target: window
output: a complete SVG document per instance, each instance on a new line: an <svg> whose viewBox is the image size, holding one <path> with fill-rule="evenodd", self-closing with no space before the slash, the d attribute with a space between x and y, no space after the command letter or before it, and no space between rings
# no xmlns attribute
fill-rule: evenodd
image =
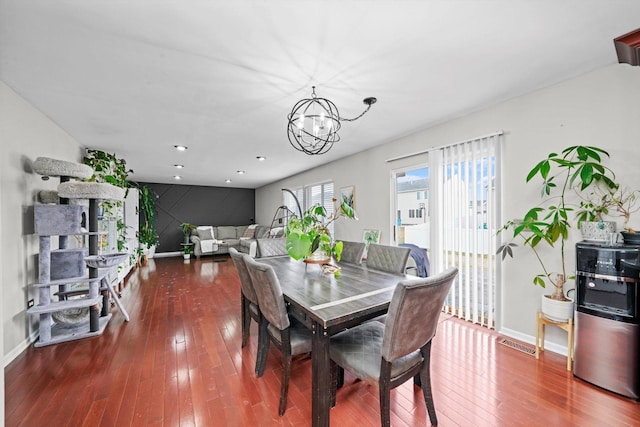
<svg viewBox="0 0 640 427"><path fill-rule="evenodd" d="M324 206L328 216L334 213L334 204L333 200L334 196L334 187L333 182L327 182L325 183L310 185L295 189L290 191L295 194L295 196L300 204L300 209L304 211L315 205L319 204ZM291 211L298 215L298 207L294 197L290 193L285 191L284 193L284 205L288 207ZM333 223L328 226L330 230L333 234Z"/></svg>
<svg viewBox="0 0 640 427"><path fill-rule="evenodd" d="M334 194L334 189L333 182L325 183L307 186L305 188L305 197L304 210L308 209L313 206L319 204L325 208L328 217L334 213L334 204L333 200ZM333 233L333 222L329 226L330 233Z"/></svg>

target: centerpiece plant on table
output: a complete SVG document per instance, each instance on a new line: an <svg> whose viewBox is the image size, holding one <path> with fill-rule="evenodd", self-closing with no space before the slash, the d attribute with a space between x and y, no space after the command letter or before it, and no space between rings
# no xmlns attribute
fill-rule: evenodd
<svg viewBox="0 0 640 427"><path fill-rule="evenodd" d="M328 214L324 206L317 204L306 210L300 218L297 214L292 214L285 229L286 241L286 248L289 255L296 260L303 259L315 259L329 262L331 258L340 261L343 245L342 241L334 241L328 226L341 217L357 220L356 211L344 201L342 201L334 214Z"/></svg>
<svg viewBox="0 0 640 427"><path fill-rule="evenodd" d="M545 297L559 301L570 301L564 294L564 283L576 276L568 274L567 262L565 248L572 226L570 217L574 217L579 202L572 203L571 197L576 193L585 194L596 186L615 190L619 187L615 182L615 175L611 169L604 165L602 161L604 157L608 158L609 154L601 148L589 146L570 146L558 154L553 152L534 166L529 172L526 178L527 183L531 182L537 177L542 180L541 195L542 200L526 212L522 220L510 220L504 224L499 233L509 230L513 233L509 241L498 248L497 253L502 255L502 259L513 256L513 250L517 245L514 241L519 240L523 246L532 250L541 268L542 272L533 278L533 284L546 289L547 282L555 288L554 293ZM554 271L549 267L550 263L561 265L559 271Z"/></svg>

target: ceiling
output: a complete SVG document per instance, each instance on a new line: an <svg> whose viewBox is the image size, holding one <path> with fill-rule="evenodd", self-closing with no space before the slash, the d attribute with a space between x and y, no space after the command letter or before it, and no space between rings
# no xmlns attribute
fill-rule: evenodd
<svg viewBox="0 0 640 427"><path fill-rule="evenodd" d="M134 171L130 178L137 181L254 188L532 91L617 62L612 39L637 28L640 20L640 0L498 0L494 1L368 0L271 0L267 1L141 0L0 0L0 79L47 116L85 147L104 150L123 158ZM297 100L309 97L314 84L318 95L333 100L343 117L355 117L364 110L363 98L374 95L379 100L364 117L342 125L341 140L325 155L309 156L292 149L286 136L286 117ZM188 145L187 151L178 154L173 146ZM184 178L177 183L172 177L178 173ZM173 164L186 166L178 172ZM268 159L258 163L260 154Z"/></svg>

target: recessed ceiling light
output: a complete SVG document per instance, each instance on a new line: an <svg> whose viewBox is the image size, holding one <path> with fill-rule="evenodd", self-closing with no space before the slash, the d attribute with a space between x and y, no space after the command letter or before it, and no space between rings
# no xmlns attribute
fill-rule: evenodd
<svg viewBox="0 0 640 427"><path fill-rule="evenodd" d="M231 183L232 182L231 179L227 179L229 178L225 179L225 183Z"/></svg>
<svg viewBox="0 0 640 427"><path fill-rule="evenodd" d="M263 161L266 160L266 157L262 156L258 156L255 158L259 161Z"/></svg>
<svg viewBox="0 0 640 427"><path fill-rule="evenodd" d="M176 174L173 178L176 180L180 180L181 178L181 176L177 175Z"/></svg>
<svg viewBox="0 0 640 427"><path fill-rule="evenodd" d="M237 173L238 174L240 175L245 174L245 171L243 170L238 170Z"/></svg>
<svg viewBox="0 0 640 427"><path fill-rule="evenodd" d="M184 165L178 164L174 164L174 167L178 169L180 169L184 168Z"/></svg>
<svg viewBox="0 0 640 427"><path fill-rule="evenodd" d="M179 151L184 151L188 149L188 147L180 145L174 145L174 148Z"/></svg>

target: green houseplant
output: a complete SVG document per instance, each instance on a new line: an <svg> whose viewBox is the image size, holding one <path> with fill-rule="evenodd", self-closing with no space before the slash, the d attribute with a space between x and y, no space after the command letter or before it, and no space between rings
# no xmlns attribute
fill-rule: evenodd
<svg viewBox="0 0 640 427"><path fill-rule="evenodd" d="M565 247L571 228L571 219L577 206L570 199L574 192L583 193L598 185L607 188L617 188L614 172L602 163L603 157L609 157L608 153L600 148L589 146L571 146L564 149L561 154L551 153L544 159L537 163L529 172L526 179L527 184L537 177L542 180L541 202L527 211L522 220L512 220L505 223L498 233L509 230L513 232L510 241L500 246L497 251L504 258L508 256L513 257L513 249L516 245L515 240L521 241L522 245L533 251L543 272L533 277L533 284L545 288L548 281L555 289L549 298L559 301L570 301L564 296L563 287L566 281L575 277L568 275L567 261L565 253ZM554 260L560 263L560 271L552 271L546 258L550 252Z"/></svg>
<svg viewBox="0 0 640 427"><path fill-rule="evenodd" d="M129 173L134 171L127 168L125 160L119 158L114 154L108 153L100 150L88 149L84 158L84 164L91 166L94 170L94 175L86 181L95 182L108 183L121 188L128 190L132 185L128 178ZM126 227L122 210L123 202L119 201L103 200L100 203L106 217L114 218L116 221L117 245L117 250L121 252L126 250Z"/></svg>
<svg viewBox="0 0 640 427"><path fill-rule="evenodd" d="M183 258L186 260L190 259L191 254L192 250L190 245L184 245L183 250Z"/></svg>
<svg viewBox="0 0 640 427"><path fill-rule="evenodd" d="M139 186L139 204L140 218L138 236L140 246L143 251L145 247L149 250L157 245L159 241L159 237L156 230L155 225L156 207L155 203L156 195L148 186L144 185Z"/></svg>
<svg viewBox="0 0 640 427"><path fill-rule="evenodd" d="M317 257L321 260L328 260L332 257L339 261L341 257L342 249L343 245L341 241L334 241L328 228L330 224L342 216L351 219L357 219L354 209L344 201L342 201L335 214L329 215L324 207L318 204L313 206L305 211L300 218L297 214L292 214L285 229L286 241L286 248L289 255L296 260Z"/></svg>
<svg viewBox="0 0 640 427"><path fill-rule="evenodd" d="M184 222L180 224L180 227L184 237L184 243L187 244L189 243L189 239L191 235L192 231L196 229L196 226L192 224L185 222Z"/></svg>
<svg viewBox="0 0 640 427"><path fill-rule="evenodd" d="M623 233L636 233L628 224L632 213L637 212L640 208L637 204L639 191L617 185L610 187L596 186L580 203L581 210L578 213L578 223L586 221L602 221L605 215L616 215L623 218Z"/></svg>

